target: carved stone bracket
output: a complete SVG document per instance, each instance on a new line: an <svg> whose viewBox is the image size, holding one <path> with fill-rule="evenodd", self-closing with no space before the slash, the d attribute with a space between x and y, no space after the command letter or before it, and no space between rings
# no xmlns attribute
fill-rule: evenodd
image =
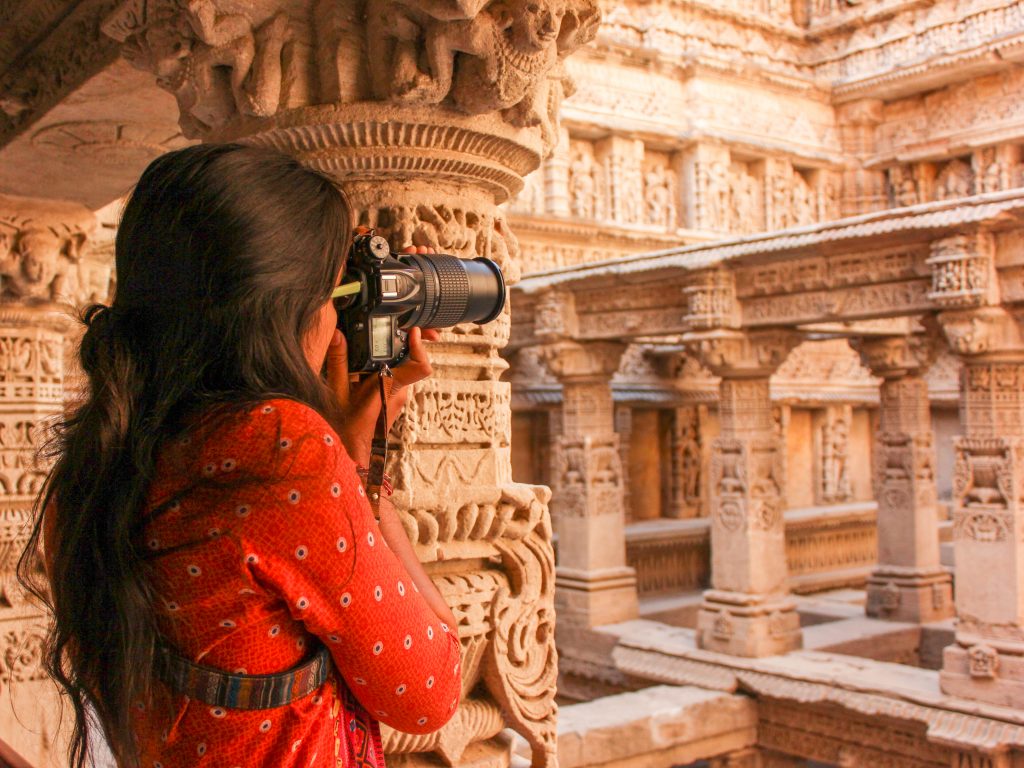
<svg viewBox="0 0 1024 768"><path fill-rule="evenodd" d="M800 333L787 329L750 332L719 330L686 333L683 338L684 345L715 375L725 378L754 378L771 376L782 364L788 355L803 339Z"/></svg>
<svg viewBox="0 0 1024 768"><path fill-rule="evenodd" d="M939 351L937 340L934 335L913 334L908 336L862 339L853 340L853 345L864 364L874 375L885 378L896 378L908 375L921 375L934 363Z"/></svg>
<svg viewBox="0 0 1024 768"><path fill-rule="evenodd" d="M977 309L942 312L937 318L953 351L962 356L1013 359L1024 358L1024 335L1018 318L1004 307L981 307Z"/></svg>
<svg viewBox="0 0 1024 768"><path fill-rule="evenodd" d="M740 324L740 309L736 297L735 276L733 272L721 268L701 273L692 284L683 289L687 300L686 324L693 330L697 331L718 328L738 328Z"/></svg>
<svg viewBox="0 0 1024 768"><path fill-rule="evenodd" d="M583 342L564 341L543 347L542 355L552 373L563 381L582 381L587 380L606 381L618 370L622 356L627 349L627 345L619 342Z"/></svg>
<svg viewBox="0 0 1024 768"><path fill-rule="evenodd" d="M932 268L933 285L928 297L938 306L947 309L961 308L997 304L999 300L998 287L995 271L995 244L993 236L987 233L957 235L934 242L927 262Z"/></svg>
<svg viewBox="0 0 1024 768"><path fill-rule="evenodd" d="M540 340L549 341L571 339L578 334L578 319L575 309L575 296L570 292L563 292L555 290L548 290L543 292L538 296L533 313L533 335Z"/></svg>

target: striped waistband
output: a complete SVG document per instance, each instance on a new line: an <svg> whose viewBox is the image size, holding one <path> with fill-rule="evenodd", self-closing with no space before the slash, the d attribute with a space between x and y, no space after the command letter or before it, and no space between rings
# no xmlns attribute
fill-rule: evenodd
<svg viewBox="0 0 1024 768"><path fill-rule="evenodd" d="M285 672L262 675L234 674L190 661L168 646L162 644L158 646L155 671L157 678L176 692L210 705L231 709L258 710L283 706L310 694L324 683L330 670L331 658L328 649L322 645L307 659Z"/></svg>

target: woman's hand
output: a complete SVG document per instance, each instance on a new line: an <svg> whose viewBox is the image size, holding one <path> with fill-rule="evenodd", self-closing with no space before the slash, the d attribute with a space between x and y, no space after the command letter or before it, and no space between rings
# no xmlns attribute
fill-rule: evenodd
<svg viewBox="0 0 1024 768"><path fill-rule="evenodd" d="M380 411L379 376L375 373L356 378L349 374L346 341L340 331L335 330L326 358L327 382L335 395L343 415L343 423L335 426L350 456L359 466L368 467L371 445ZM403 363L392 370L392 383L387 405L388 429L392 426L407 399L409 386L430 376L432 369L424 341L435 341L440 337L436 330L423 331L415 327L409 330L409 355ZM403 253L432 253L433 249L409 247Z"/></svg>

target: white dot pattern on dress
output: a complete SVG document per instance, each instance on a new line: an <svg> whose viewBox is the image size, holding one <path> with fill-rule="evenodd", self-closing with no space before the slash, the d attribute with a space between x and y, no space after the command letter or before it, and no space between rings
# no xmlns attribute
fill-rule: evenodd
<svg viewBox="0 0 1024 768"><path fill-rule="evenodd" d="M331 492L332 496L336 497L340 497L341 492L341 488L339 484L336 483L331 486Z"/></svg>
<svg viewBox="0 0 1024 768"><path fill-rule="evenodd" d="M206 743L201 743L197 745L197 753L201 756L206 754L207 748Z"/></svg>
<svg viewBox="0 0 1024 768"><path fill-rule="evenodd" d="M301 493L297 490L294 489L289 492L288 497L288 502L294 505L297 504L301 499Z"/></svg>
<svg viewBox="0 0 1024 768"><path fill-rule="evenodd" d="M346 593L342 594L340 598L340 603L343 607L347 608L351 604L352 598L350 593L346 592Z"/></svg>
<svg viewBox="0 0 1024 768"><path fill-rule="evenodd" d="M223 628L233 628L237 625L234 621L227 619L220 621L220 626Z"/></svg>
<svg viewBox="0 0 1024 768"><path fill-rule="evenodd" d="M192 564L187 565L187 570L190 576L195 577L199 576L202 572L198 565Z"/></svg>
<svg viewBox="0 0 1024 768"><path fill-rule="evenodd" d="M305 545L301 545L295 549L295 557L300 560L304 560L308 556L309 550Z"/></svg>
<svg viewBox="0 0 1024 768"><path fill-rule="evenodd" d="M384 647L383 642L378 640L374 645L372 650L374 655L380 655L383 651Z"/></svg>
<svg viewBox="0 0 1024 768"><path fill-rule="evenodd" d="M374 588L374 597L377 602L381 602L383 595L383 590L379 585Z"/></svg>
<svg viewBox="0 0 1024 768"><path fill-rule="evenodd" d="M347 541L345 537L340 537L337 541L337 549L341 552L345 552L347 549Z"/></svg>
<svg viewBox="0 0 1024 768"><path fill-rule="evenodd" d="M292 442L289 438L284 438L280 440L279 445L281 449L286 450L292 446Z"/></svg>
<svg viewBox="0 0 1024 768"><path fill-rule="evenodd" d="M367 535L367 539L369 546L373 547L375 543L375 538L372 532L368 532Z"/></svg>
<svg viewBox="0 0 1024 768"><path fill-rule="evenodd" d="M276 637L280 632L280 625L274 624L268 631L268 636L272 637Z"/></svg>
<svg viewBox="0 0 1024 768"><path fill-rule="evenodd" d="M332 446L334 445L334 438L329 434L325 434L323 437L325 444Z"/></svg>
<svg viewBox="0 0 1024 768"><path fill-rule="evenodd" d="M259 564L259 557L255 553L251 553L246 556L246 564Z"/></svg>
<svg viewBox="0 0 1024 768"><path fill-rule="evenodd" d="M435 679L432 675L427 679L426 684L426 688L428 689L432 689L434 685Z"/></svg>
<svg viewBox="0 0 1024 768"><path fill-rule="evenodd" d="M433 627L428 625L426 632L428 639L432 640L434 636L434 632Z"/></svg>
<svg viewBox="0 0 1024 768"><path fill-rule="evenodd" d="M425 725L428 721L427 717L422 717L417 720L417 724L421 726Z"/></svg>
<svg viewBox="0 0 1024 768"><path fill-rule="evenodd" d="M265 733L269 732L271 728L272 724L270 720L266 719L266 720L262 721L259 727L260 732Z"/></svg>
<svg viewBox="0 0 1024 768"><path fill-rule="evenodd" d="M404 583L400 580L397 584L397 589L400 596L405 596L405 592L406 592Z"/></svg>
<svg viewBox="0 0 1024 768"><path fill-rule="evenodd" d="M236 509L235 514L239 517L247 517L250 513L250 507L247 505L241 505Z"/></svg>
<svg viewBox="0 0 1024 768"><path fill-rule="evenodd" d="M395 694L399 696L403 695L407 691L407 686L403 683L398 686L395 691Z"/></svg>
<svg viewBox="0 0 1024 768"><path fill-rule="evenodd" d="M211 715L216 718L222 718L226 716L226 710L220 707L214 707L209 710Z"/></svg>
<svg viewBox="0 0 1024 768"><path fill-rule="evenodd" d="M233 471L237 466L237 460L229 458L224 460L221 465L222 471L227 472Z"/></svg>
<svg viewBox="0 0 1024 768"><path fill-rule="evenodd" d="M407 650L411 648L412 644L412 636L407 634L404 640L404 646Z"/></svg>
<svg viewBox="0 0 1024 768"><path fill-rule="evenodd" d="M308 598L302 595L296 602L296 607L301 610L308 608L310 603Z"/></svg>

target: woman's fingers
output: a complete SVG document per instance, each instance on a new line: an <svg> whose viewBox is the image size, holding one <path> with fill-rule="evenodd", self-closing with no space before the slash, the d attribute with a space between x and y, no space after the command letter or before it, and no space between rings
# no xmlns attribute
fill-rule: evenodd
<svg viewBox="0 0 1024 768"><path fill-rule="evenodd" d="M349 376L347 358L347 343L341 331L336 328L327 352L326 361L327 383L333 391L342 410L349 408L350 398Z"/></svg>
<svg viewBox="0 0 1024 768"><path fill-rule="evenodd" d="M417 327L410 328L408 341L409 347L409 354L407 360L393 370L395 388L404 387L431 376L432 371L430 360L423 339L423 331ZM437 335L435 331L430 334L436 339Z"/></svg>

